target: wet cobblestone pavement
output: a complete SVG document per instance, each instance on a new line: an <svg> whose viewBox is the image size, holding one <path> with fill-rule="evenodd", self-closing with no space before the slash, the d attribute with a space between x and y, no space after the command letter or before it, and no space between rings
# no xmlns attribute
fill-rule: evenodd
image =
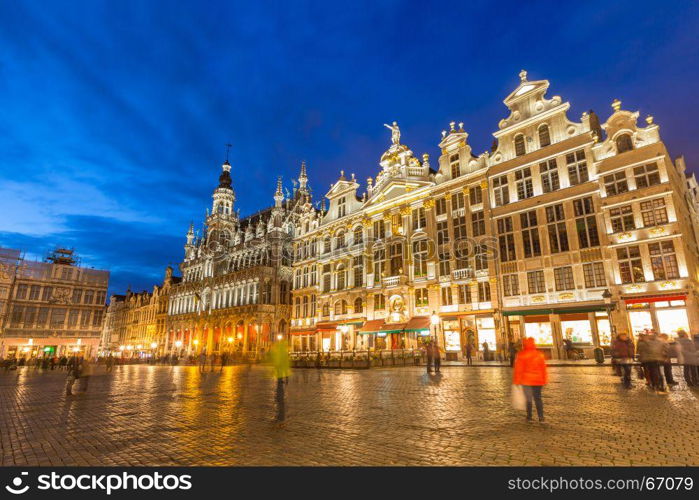
<svg viewBox="0 0 699 500"><path fill-rule="evenodd" d="M418 367L361 370L295 370L287 389L287 421L282 428L274 424L274 384L265 367L227 366L223 372L200 374L196 367L118 366L110 375L97 368L86 393L70 397L64 396L65 372L44 372L21 367L17 372L0 372L0 458L3 465L442 465L699 465L699 392L681 383L664 396L650 393L642 382L634 379L634 389L624 390L607 367L550 367L551 383L544 391L548 425L526 424L523 413L512 411L509 398L510 368L488 367L447 367L440 377L429 377Z"/></svg>

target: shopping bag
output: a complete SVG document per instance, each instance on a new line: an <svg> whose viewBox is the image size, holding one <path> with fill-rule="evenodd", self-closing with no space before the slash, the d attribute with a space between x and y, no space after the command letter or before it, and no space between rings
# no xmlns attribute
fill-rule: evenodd
<svg viewBox="0 0 699 500"><path fill-rule="evenodd" d="M512 401L512 405L515 410L526 410L526 398L523 387L520 385L513 384L511 393Z"/></svg>

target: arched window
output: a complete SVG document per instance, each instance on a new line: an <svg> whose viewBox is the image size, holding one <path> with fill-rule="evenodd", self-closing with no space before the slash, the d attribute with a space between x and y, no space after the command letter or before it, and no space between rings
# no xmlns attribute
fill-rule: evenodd
<svg viewBox="0 0 699 500"><path fill-rule="evenodd" d="M363 302L361 297L359 298L357 298L354 302L354 313L362 313L363 311Z"/></svg>
<svg viewBox="0 0 699 500"><path fill-rule="evenodd" d="M516 156L521 156L525 154L526 152L524 135L522 134L518 134L514 139L515 152Z"/></svg>
<svg viewBox="0 0 699 500"><path fill-rule="evenodd" d="M354 245L361 244L363 241L363 230L362 226L358 226L354 229L353 236L353 241Z"/></svg>
<svg viewBox="0 0 699 500"><path fill-rule="evenodd" d="M335 244L335 248L338 249L344 248L346 239L345 240L345 235L344 231L341 231L336 234L335 239L336 239Z"/></svg>
<svg viewBox="0 0 699 500"><path fill-rule="evenodd" d="M633 150L633 143L630 134L623 134L616 138L616 147L618 153L622 153L628 151Z"/></svg>
<svg viewBox="0 0 699 500"><path fill-rule="evenodd" d="M544 147L550 145L551 143L550 133L549 128L547 124L544 124L539 127L538 131L539 139L539 143L540 147Z"/></svg>

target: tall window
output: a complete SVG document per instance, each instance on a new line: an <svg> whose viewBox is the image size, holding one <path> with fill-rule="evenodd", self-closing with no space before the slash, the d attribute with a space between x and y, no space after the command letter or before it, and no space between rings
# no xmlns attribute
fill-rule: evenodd
<svg viewBox="0 0 699 500"><path fill-rule="evenodd" d="M329 303L325 303L322 307L322 313L321 313L323 317L328 317L330 314L330 308Z"/></svg>
<svg viewBox="0 0 699 500"><path fill-rule="evenodd" d="M546 281L544 278L544 271L529 271L527 274L527 286L529 290L529 293L546 293Z"/></svg>
<svg viewBox="0 0 699 500"><path fill-rule="evenodd" d="M471 298L470 285L466 284L459 284L458 287L458 303L463 304L471 303Z"/></svg>
<svg viewBox="0 0 699 500"><path fill-rule="evenodd" d="M295 304L295 309L294 307L295 313L295 318L299 318L302 317L301 314L301 299L298 297L297 296L294 300Z"/></svg>
<svg viewBox="0 0 699 500"><path fill-rule="evenodd" d="M504 296L515 296L519 295L519 282L517 274L503 275L503 292Z"/></svg>
<svg viewBox="0 0 699 500"><path fill-rule="evenodd" d="M560 183L556 159L552 158L539 164L539 166L541 177L542 189L545 194L560 189Z"/></svg>
<svg viewBox="0 0 699 500"><path fill-rule="evenodd" d="M587 198L577 199L573 202L576 219L576 227L578 235L579 243L580 248L586 248L599 246L600 242L592 197L585 197Z"/></svg>
<svg viewBox="0 0 699 500"><path fill-rule="evenodd" d="M436 215L438 216L446 214L447 209L446 208L446 199L443 197L440 198L435 201L435 205Z"/></svg>
<svg viewBox="0 0 699 500"><path fill-rule="evenodd" d="M353 270L354 286L357 287L363 286L363 255L353 257Z"/></svg>
<svg viewBox="0 0 699 500"><path fill-rule="evenodd" d="M316 306L317 304L316 297L315 295L311 295L311 300L310 304L311 304L310 310L311 308L310 315L311 317L315 317L316 315Z"/></svg>
<svg viewBox="0 0 699 500"><path fill-rule="evenodd" d="M385 296L382 294L374 294L374 309L377 310L381 310L385 309Z"/></svg>
<svg viewBox="0 0 699 500"><path fill-rule="evenodd" d="M329 253L331 250L331 239L330 237L326 237L323 241L323 252L325 253Z"/></svg>
<svg viewBox="0 0 699 500"><path fill-rule="evenodd" d="M346 287L347 271L344 266L344 265L340 264L336 270L336 290L344 290Z"/></svg>
<svg viewBox="0 0 699 500"><path fill-rule="evenodd" d="M525 258L527 258L541 255L541 249L536 211L531 211L520 214L520 219L522 231L523 245Z"/></svg>
<svg viewBox="0 0 699 500"><path fill-rule="evenodd" d="M616 142L617 153L622 153L633 149L633 145L631 137L629 134L623 134L616 138Z"/></svg>
<svg viewBox="0 0 699 500"><path fill-rule="evenodd" d="M624 284L645 282L645 278L639 246L630 246L632 247L617 248L617 258L619 262L619 267L621 280Z"/></svg>
<svg viewBox="0 0 699 500"><path fill-rule="evenodd" d="M331 268L330 264L327 264L323 265L323 291L325 292L329 292L331 288Z"/></svg>
<svg viewBox="0 0 699 500"><path fill-rule="evenodd" d="M518 200L526 199L533 196L533 187L531 175L531 169L528 167L519 170L515 172L516 185Z"/></svg>
<svg viewBox="0 0 699 500"><path fill-rule="evenodd" d="M637 189L643 188L659 184L660 180L657 163L653 163L647 165L636 167L633 170L635 180Z"/></svg>
<svg viewBox="0 0 699 500"><path fill-rule="evenodd" d="M359 226L354 229L353 234L353 244L356 245L363 243L363 230L362 226Z"/></svg>
<svg viewBox="0 0 699 500"><path fill-rule="evenodd" d="M341 300L335 303L335 315L342 315L347 314L347 303L345 300Z"/></svg>
<svg viewBox="0 0 699 500"><path fill-rule="evenodd" d="M15 295L16 300L17 299L23 300L26 298L28 289L28 285L26 284L18 284L17 287Z"/></svg>
<svg viewBox="0 0 699 500"><path fill-rule="evenodd" d="M461 174L460 169L459 154L454 154L449 157L451 158L450 159L451 177L454 178L458 177Z"/></svg>
<svg viewBox="0 0 699 500"><path fill-rule="evenodd" d="M661 242L653 243L648 245L651 263L652 268L655 280L674 279L679 278L679 271L673 241L669 240Z"/></svg>
<svg viewBox="0 0 699 500"><path fill-rule="evenodd" d="M421 240L414 241L412 245L413 252L414 272L414 277L423 277L427 275L428 242L425 238Z"/></svg>
<svg viewBox="0 0 699 500"><path fill-rule="evenodd" d="M579 150L579 151L567 154L566 157L570 186L589 181L589 177L584 150Z"/></svg>
<svg viewBox="0 0 699 500"><path fill-rule="evenodd" d="M485 230L484 213L482 210L477 212L472 212L471 214L472 228L473 236L481 236L485 234Z"/></svg>
<svg viewBox="0 0 699 500"><path fill-rule="evenodd" d="M342 217L346 215L346 201L345 197L341 197L343 198L338 199L338 218Z"/></svg>
<svg viewBox="0 0 699 500"><path fill-rule="evenodd" d="M415 295L416 307L428 307L428 292L427 288L420 288L415 290Z"/></svg>
<svg viewBox="0 0 699 500"><path fill-rule="evenodd" d="M84 304L93 304L94 300L94 290L86 290L84 296Z"/></svg>
<svg viewBox="0 0 699 500"><path fill-rule="evenodd" d="M488 270L488 249L486 245L481 244L476 246L475 253L475 259L474 257L475 265L475 270Z"/></svg>
<svg viewBox="0 0 699 500"><path fill-rule="evenodd" d="M449 242L448 221L445 220L437 223L437 243L440 245Z"/></svg>
<svg viewBox="0 0 699 500"><path fill-rule="evenodd" d="M53 294L53 288L51 287L44 287L42 291L42 301L49 301Z"/></svg>
<svg viewBox="0 0 699 500"><path fill-rule="evenodd" d="M460 192L453 193L452 196L451 200L452 204L452 211L457 210L458 210L465 207L465 197L463 191L458 191Z"/></svg>
<svg viewBox="0 0 699 500"><path fill-rule="evenodd" d="M604 266L602 262L594 262L592 263L587 263L583 265L583 273L586 288L598 288L606 286L606 281L605 277Z"/></svg>
<svg viewBox="0 0 699 500"><path fill-rule="evenodd" d="M500 257L501 262L516 260L515 244L513 231L512 218L510 217L506 217L504 218L498 219L497 223L499 243Z"/></svg>
<svg viewBox="0 0 699 500"><path fill-rule="evenodd" d="M470 205L480 204L483 202L482 195L482 188L479 186L469 188L469 201Z"/></svg>
<svg viewBox="0 0 699 500"><path fill-rule="evenodd" d="M303 306L303 310L302 315L304 318L309 316L309 298L308 296L304 296L302 300Z"/></svg>
<svg viewBox="0 0 699 500"><path fill-rule="evenodd" d="M441 252L438 257L439 257L439 272L440 276L448 276L451 271L450 254L448 251Z"/></svg>
<svg viewBox="0 0 699 500"><path fill-rule="evenodd" d="M463 240L467 238L467 227L466 216L461 216L459 217L455 217L453 220L454 237L455 241Z"/></svg>
<svg viewBox="0 0 699 500"><path fill-rule="evenodd" d="M566 267L556 268L554 269L554 273L555 287L557 291L573 290L575 287L572 268L573 267L567 266Z"/></svg>
<svg viewBox="0 0 699 500"><path fill-rule="evenodd" d="M34 300L34 301L39 299L40 289L40 285L31 285L29 293L29 300ZM73 303L80 303L81 296L82 290L74 290L73 293ZM76 301L76 291L78 292L77 299Z"/></svg>
<svg viewBox="0 0 699 500"><path fill-rule="evenodd" d="M384 239L385 237L385 224L383 220L378 220L373 223L373 235L375 239Z"/></svg>
<svg viewBox="0 0 699 500"><path fill-rule="evenodd" d="M604 181L606 196L612 196L618 194L624 193L628 191L628 185L625 172L623 171L612 174L604 176L603 181Z"/></svg>
<svg viewBox="0 0 699 500"><path fill-rule="evenodd" d="M448 305L452 305L453 303L451 286L441 287L441 303L443 306Z"/></svg>
<svg viewBox="0 0 699 500"><path fill-rule="evenodd" d="M424 229L426 226L426 221L425 210L423 207L419 207L412 210L412 227L413 231Z"/></svg>
<svg viewBox="0 0 699 500"><path fill-rule="evenodd" d="M547 226L549 238L550 249L551 253L557 253L567 251L569 250L567 231L565 221L565 212L562 204L546 207Z"/></svg>
<svg viewBox="0 0 699 500"><path fill-rule="evenodd" d="M336 236L336 249L341 249L345 247L346 240L344 231L340 231Z"/></svg>
<svg viewBox="0 0 699 500"><path fill-rule="evenodd" d="M664 198L655 199L641 202L640 206L644 228L647 227L665 224L668 222L668 218Z"/></svg>
<svg viewBox="0 0 699 500"><path fill-rule="evenodd" d="M550 133L548 125L544 124L538 128L538 132L539 140L540 147L544 147L550 145L551 143Z"/></svg>
<svg viewBox="0 0 699 500"><path fill-rule="evenodd" d="M501 206L509 203L509 190L507 177L508 176L504 175L493 179L492 183L493 187L495 206Z"/></svg>
<svg viewBox="0 0 699 500"><path fill-rule="evenodd" d="M525 140L524 135L520 134L518 134L514 139L515 155L517 156L521 156L525 154L526 153Z"/></svg>
<svg viewBox="0 0 699 500"><path fill-rule="evenodd" d="M403 246L402 242L395 242L390 245L390 270L391 276L397 276L403 274Z"/></svg>
<svg viewBox="0 0 699 500"><path fill-rule="evenodd" d="M362 313L363 311L363 301L361 297L358 298L354 300L354 313Z"/></svg>
<svg viewBox="0 0 699 500"><path fill-rule="evenodd" d="M491 297L490 284L489 282L478 282L478 302L487 302L491 301Z"/></svg>
<svg viewBox="0 0 699 500"><path fill-rule="evenodd" d="M385 260L386 259L385 248L376 248L374 251L374 283L377 284L381 283L381 279L384 272Z"/></svg>
<svg viewBox="0 0 699 500"><path fill-rule="evenodd" d="M636 229L633 211L631 205L627 205L619 207L610 210L610 215L613 231L615 233L633 230Z"/></svg>

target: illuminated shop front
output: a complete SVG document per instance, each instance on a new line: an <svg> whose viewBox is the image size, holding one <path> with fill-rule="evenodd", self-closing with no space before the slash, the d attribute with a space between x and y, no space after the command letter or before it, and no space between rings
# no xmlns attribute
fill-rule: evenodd
<svg viewBox="0 0 699 500"><path fill-rule="evenodd" d="M445 352L460 355L464 355L467 343L471 343L477 351L484 351L484 342L491 353L495 353L498 347L498 343L495 322L492 312L477 314L473 313L456 316L451 316L443 317L441 321L442 335L439 340L443 339Z"/></svg>
<svg viewBox="0 0 699 500"><path fill-rule="evenodd" d="M635 337L647 330L653 330L659 333L665 333L674 337L680 329L690 332L689 325L689 320L687 312L686 295L652 296L629 298L623 298L631 332Z"/></svg>

